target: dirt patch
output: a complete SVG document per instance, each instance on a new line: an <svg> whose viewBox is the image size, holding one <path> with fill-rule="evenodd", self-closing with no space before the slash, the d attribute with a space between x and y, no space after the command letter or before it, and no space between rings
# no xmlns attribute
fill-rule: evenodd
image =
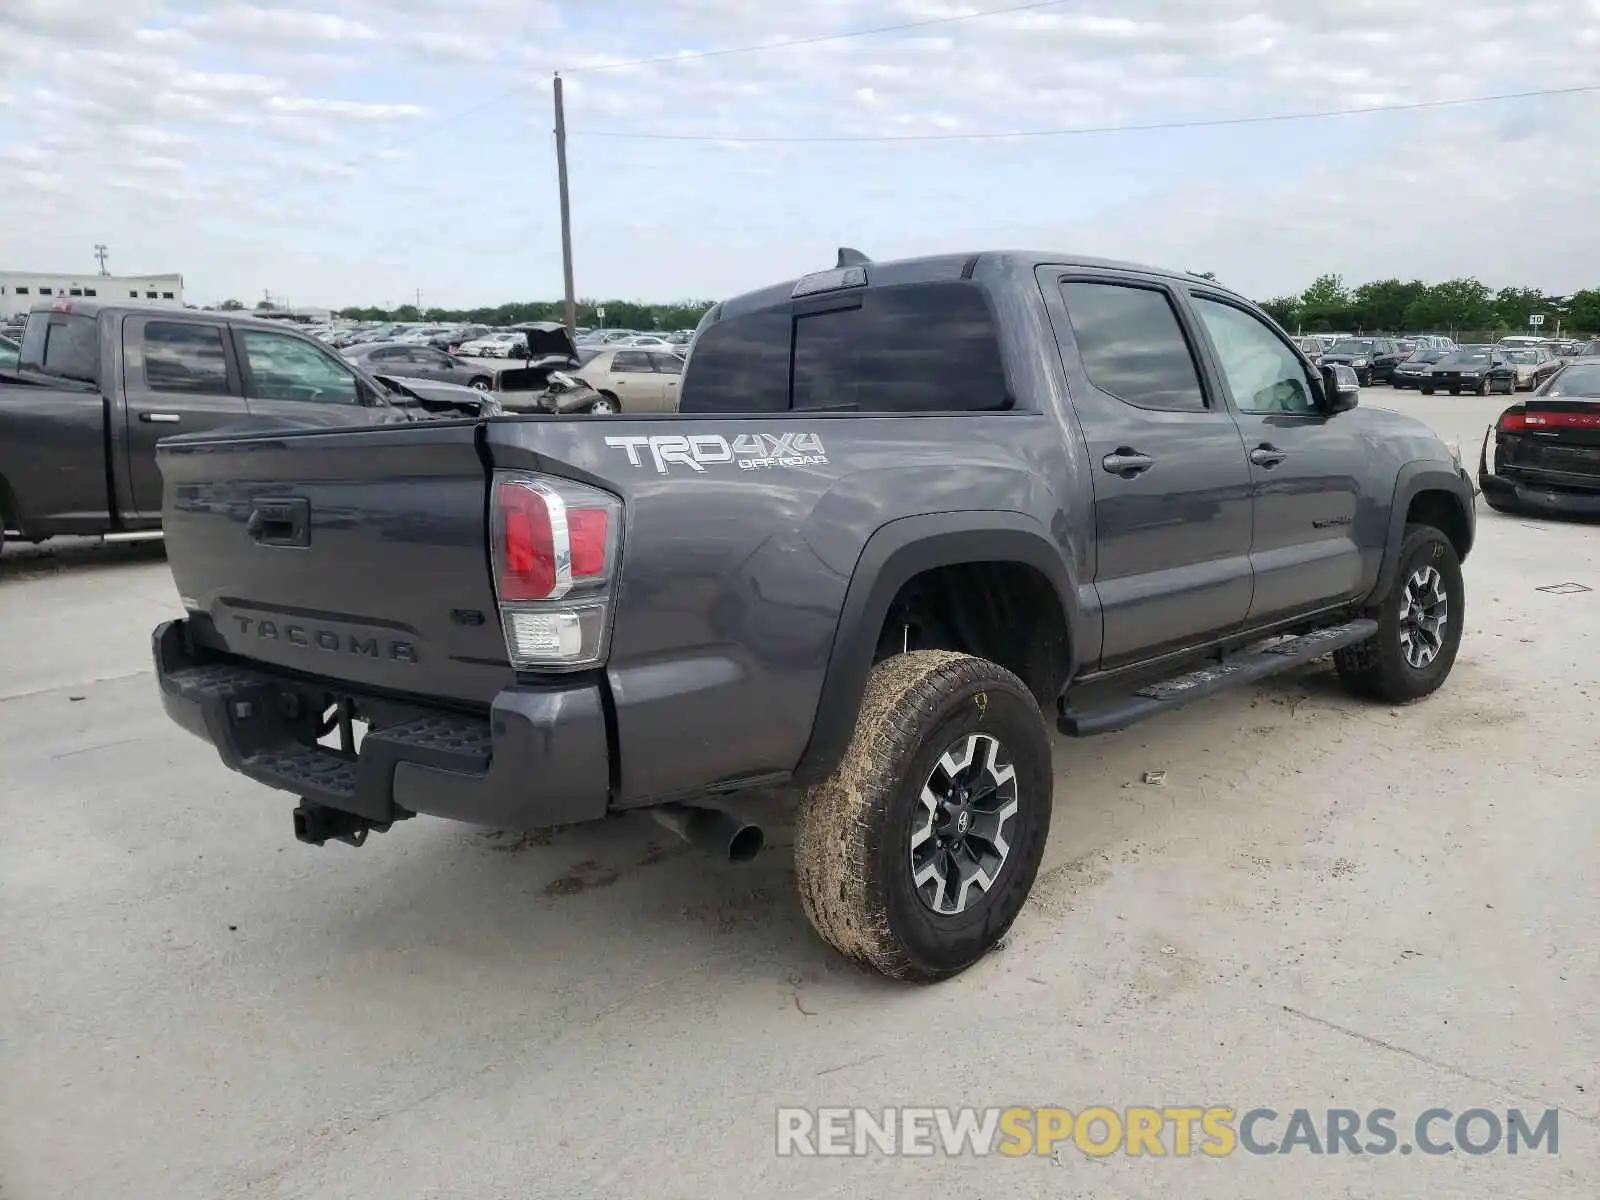
<svg viewBox="0 0 1600 1200"><path fill-rule="evenodd" d="M619 877L618 872L590 860L585 860L570 867L567 872L542 888L542 894L548 897L568 896L611 886Z"/></svg>

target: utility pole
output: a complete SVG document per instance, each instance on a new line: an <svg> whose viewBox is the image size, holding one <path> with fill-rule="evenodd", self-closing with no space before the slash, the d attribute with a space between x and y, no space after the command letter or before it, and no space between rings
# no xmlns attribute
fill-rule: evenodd
<svg viewBox="0 0 1600 1200"><path fill-rule="evenodd" d="M563 82L558 71L553 79L555 134L558 174L565 297L565 323L569 331L575 330L575 295L571 237L570 210L566 148L566 133L563 94Z"/></svg>
<svg viewBox="0 0 1600 1200"><path fill-rule="evenodd" d="M415 292L415 305L420 320L422 314L422 292L419 287Z"/></svg>
<svg viewBox="0 0 1600 1200"><path fill-rule="evenodd" d="M95 243L94 249L99 268L99 275L103 277L108 275L108 271L106 267L106 262L108 255L108 250L106 245L102 243Z"/></svg>

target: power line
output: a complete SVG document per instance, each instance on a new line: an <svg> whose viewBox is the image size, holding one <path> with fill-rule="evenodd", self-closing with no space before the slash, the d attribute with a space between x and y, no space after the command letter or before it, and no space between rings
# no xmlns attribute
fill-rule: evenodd
<svg viewBox="0 0 1600 1200"><path fill-rule="evenodd" d="M559 69L563 76L618 70L642 66L676 63L804 46L911 30L1059 6L1070 0L1034 0L1028 3L882 26L727 48L677 53L610 63L604 63ZM464 119L488 111L530 86L525 83L512 86L469 107L412 130L377 150L361 153L340 165L354 167Z"/></svg>
<svg viewBox="0 0 1600 1200"><path fill-rule="evenodd" d="M640 66L683 62L718 57L813 45L867 36L907 31L1051 7L1058 7L1070 0L1036 0L1034 2L856 30L720 49L664 55L619 62L563 69L563 75L615 70Z"/></svg>
<svg viewBox="0 0 1600 1200"><path fill-rule="evenodd" d="M1360 115L1432 109L1533 98L1600 92L1599 84L1458 98L1328 110L1222 118L1056 129L889 135L797 135L678 134L599 130L570 130L568 135L598 138L690 142L765 143L874 143L974 141L1112 134L1234 126L1313 120Z"/></svg>

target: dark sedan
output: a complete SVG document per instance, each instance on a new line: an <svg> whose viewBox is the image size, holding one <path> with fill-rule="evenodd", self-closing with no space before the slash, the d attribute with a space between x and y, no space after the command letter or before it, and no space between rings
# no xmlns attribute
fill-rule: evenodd
<svg viewBox="0 0 1600 1200"><path fill-rule="evenodd" d="M429 346L391 343L370 343L351 346L341 352L346 360L374 373L462 385L481 391L489 391L495 387L495 374L479 365L472 364Z"/></svg>
<svg viewBox="0 0 1600 1200"><path fill-rule="evenodd" d="M1419 390L1427 396L1444 389L1454 396L1466 391L1484 396L1498 391L1511 396L1517 388L1517 371L1501 352L1490 346L1467 346L1458 348L1435 363L1419 382Z"/></svg>
<svg viewBox="0 0 1600 1200"><path fill-rule="evenodd" d="M1479 462L1479 482L1487 504L1499 511L1600 516L1600 361L1579 361L1569 365L1535 390L1525 401L1508 407L1485 437Z"/></svg>
<svg viewBox="0 0 1600 1200"><path fill-rule="evenodd" d="M1346 338L1335 343L1320 359L1322 365L1343 363L1354 369L1362 386L1369 386L1374 382L1391 380L1396 367L1405 356L1398 348L1394 340L1382 338Z"/></svg>
<svg viewBox="0 0 1600 1200"><path fill-rule="evenodd" d="M1437 363L1448 354L1446 350L1426 347L1422 347L1415 350L1395 366L1391 380L1393 386L1398 389L1415 388L1419 386L1433 364Z"/></svg>

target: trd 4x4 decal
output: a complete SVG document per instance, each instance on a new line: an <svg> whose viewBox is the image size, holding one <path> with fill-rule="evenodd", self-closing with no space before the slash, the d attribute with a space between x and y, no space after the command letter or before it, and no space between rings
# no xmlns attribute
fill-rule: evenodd
<svg viewBox="0 0 1600 1200"><path fill-rule="evenodd" d="M809 466L826 464L828 460L818 435L804 432L740 434L731 441L716 434L639 436L607 436L604 443L626 452L631 466L644 466L646 451L658 474L668 474L672 466L682 466L696 472L704 472L707 466L735 462L744 470Z"/></svg>

